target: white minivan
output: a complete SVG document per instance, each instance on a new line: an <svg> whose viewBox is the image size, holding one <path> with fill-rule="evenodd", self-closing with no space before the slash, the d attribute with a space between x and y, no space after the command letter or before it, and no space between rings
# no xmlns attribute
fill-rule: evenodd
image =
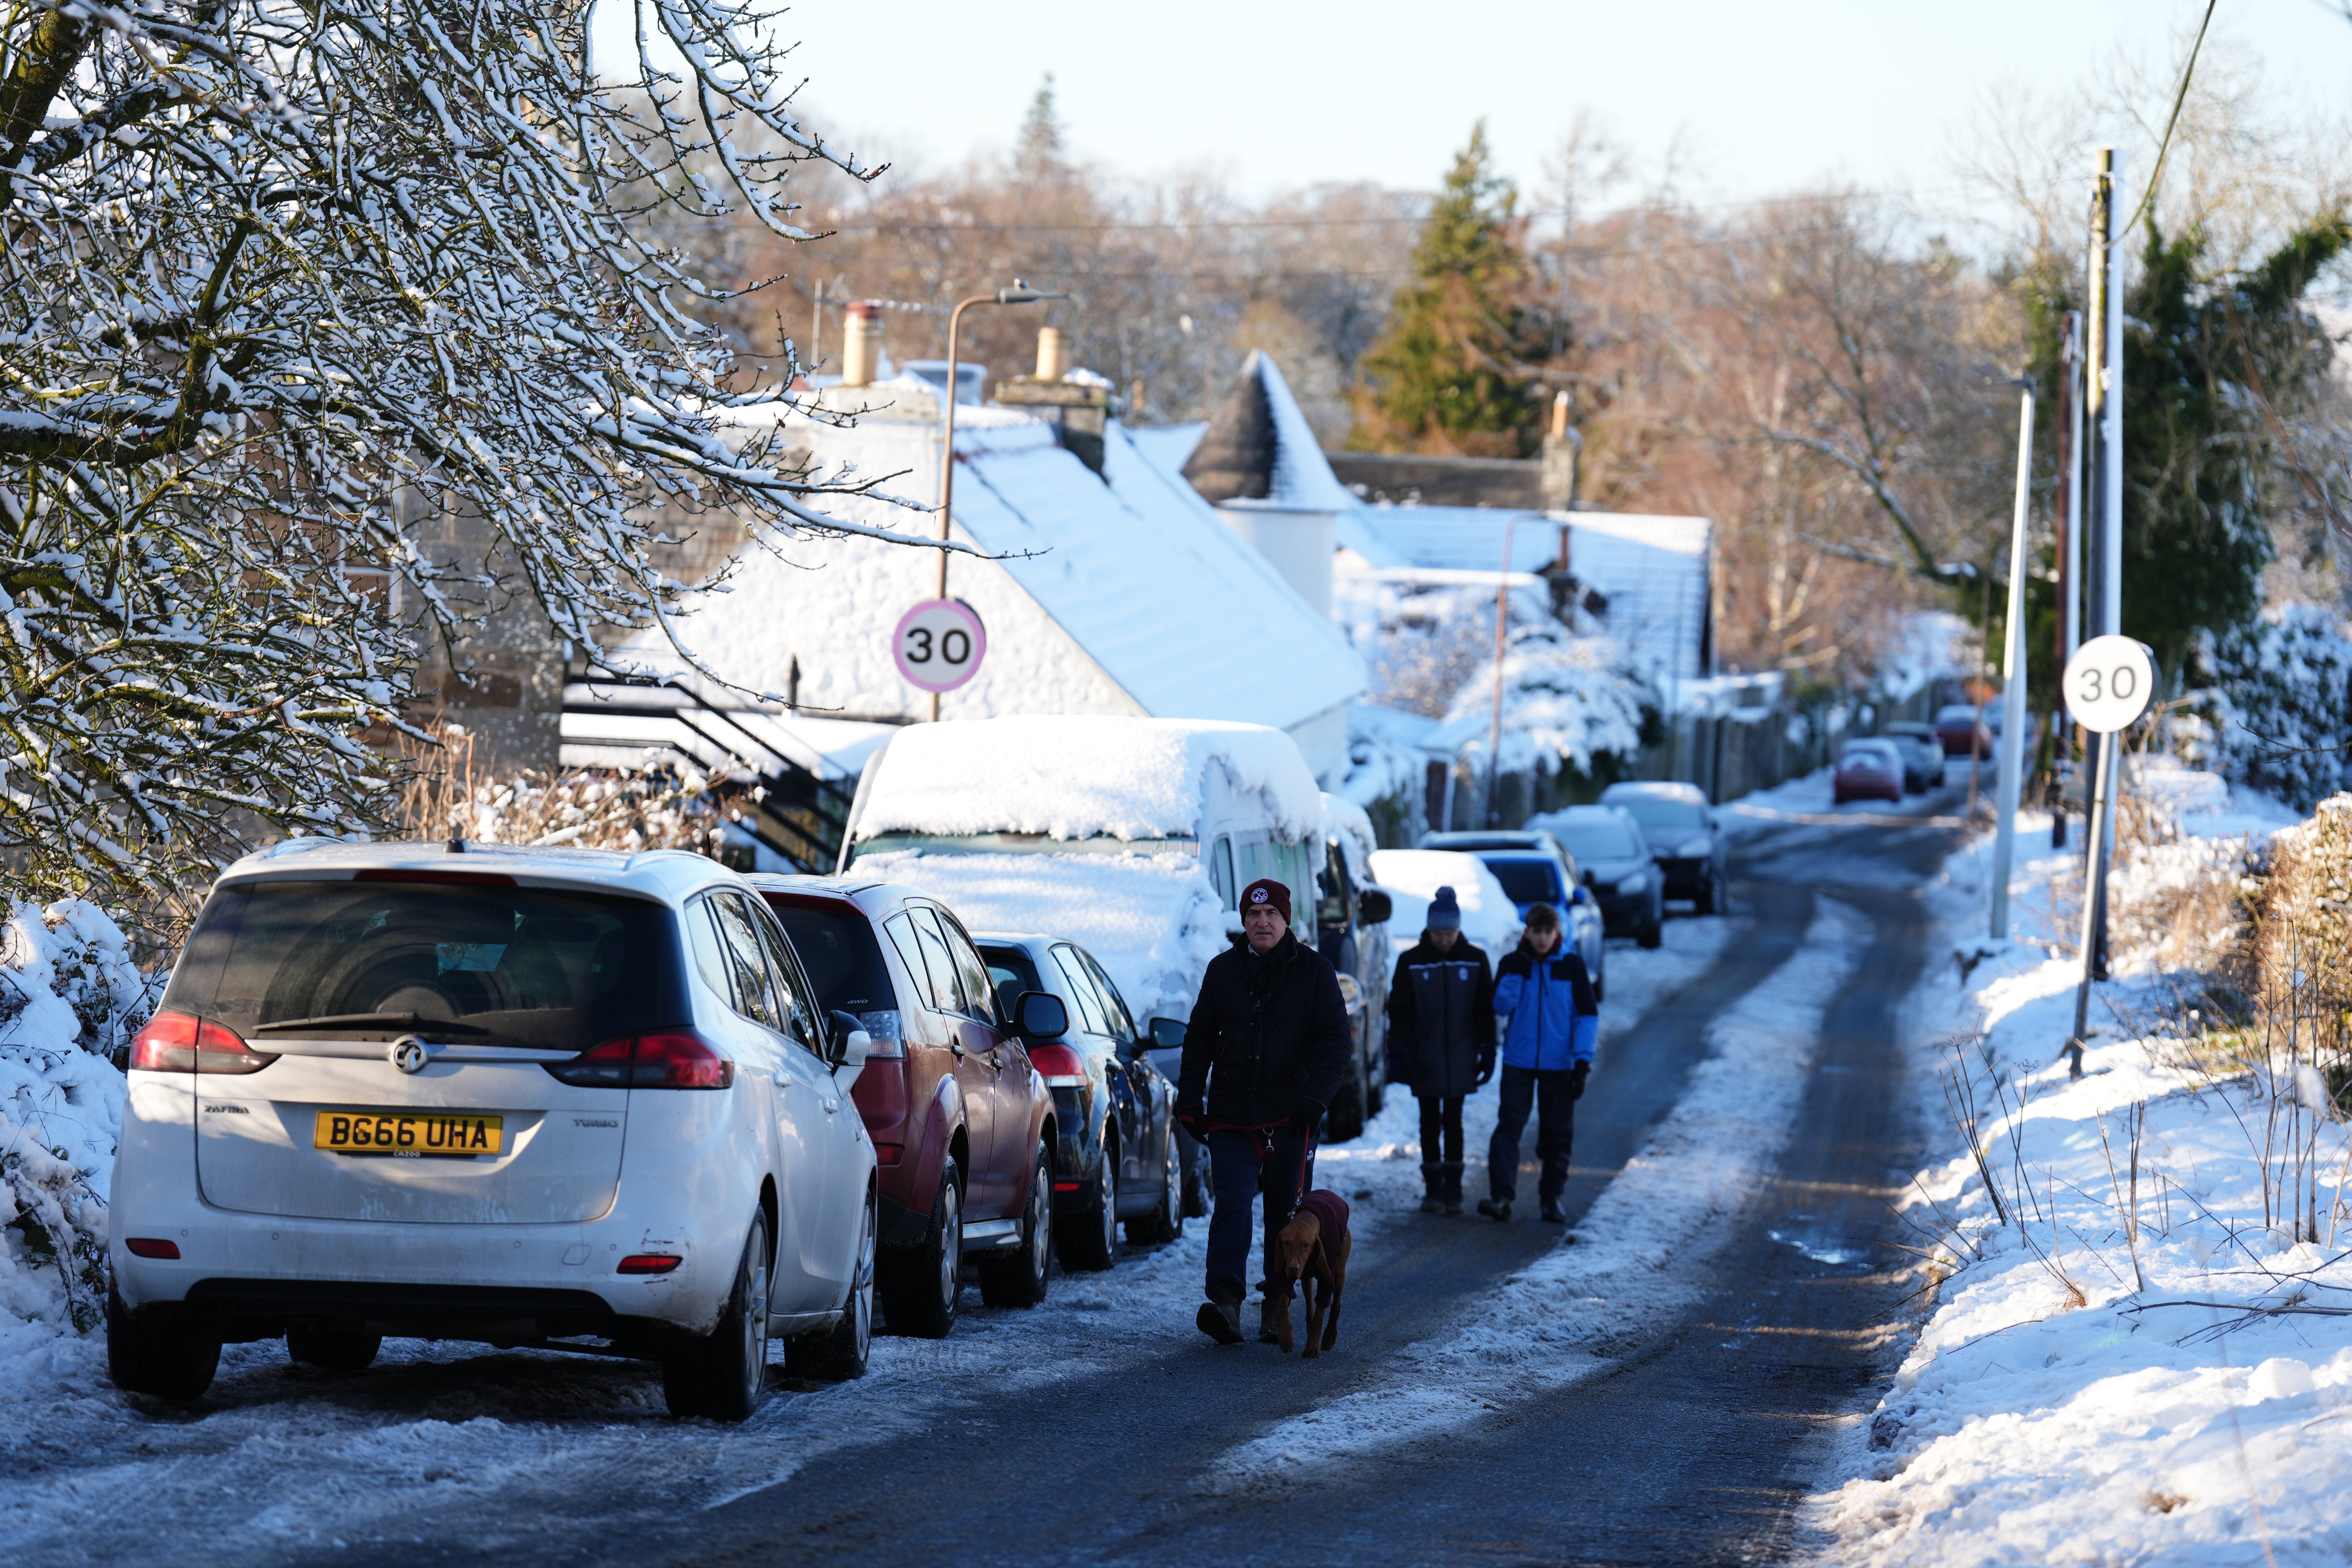
<svg viewBox="0 0 2352 1568"><path fill-rule="evenodd" d="M217 880L194 925L156 1015L134 1040L111 1213L109 1352L113 1380L131 1391L191 1399L210 1384L222 1344L284 1336L293 1360L346 1371L368 1365L389 1333L657 1359L672 1411L741 1420L763 1391L771 1334L805 1375L858 1376L871 1339L876 1236L875 1152L847 1093L870 1043L853 1018L822 1016L784 931L751 887L717 863L692 854L297 839L236 862Z"/></svg>
<svg viewBox="0 0 2352 1568"><path fill-rule="evenodd" d="M1289 886L1295 935L1310 949L1318 946L1318 901L1327 855L1325 799L1292 738L1270 727L1223 721L1092 716L1010 717L907 728L869 763L859 784L843 860L860 873L916 886L952 907L971 929L1041 932L1078 942L1093 953L1158 1042L1153 1066L1174 1080L1182 1030L1206 964L1239 930L1238 892L1264 876ZM1330 1110L1335 1131L1361 1121L1365 1077L1360 1070ZM1341 975L1365 1055L1364 1000L1353 977ZM1196 1163L1187 1168L1188 1213L1205 1213Z"/></svg>

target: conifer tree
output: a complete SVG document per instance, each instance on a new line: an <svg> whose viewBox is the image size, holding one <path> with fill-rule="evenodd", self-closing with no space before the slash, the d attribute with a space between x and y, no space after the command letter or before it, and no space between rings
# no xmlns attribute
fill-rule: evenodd
<svg viewBox="0 0 2352 1568"><path fill-rule="evenodd" d="M1397 295L1382 336L1364 360L1370 381L1349 446L1358 449L1400 448L1445 454L1519 457L1533 449L1540 431L1539 365L1549 350L1549 330L1530 303L1528 265L1512 183L1494 171L1482 120L1454 163L1415 247L1413 279Z"/></svg>

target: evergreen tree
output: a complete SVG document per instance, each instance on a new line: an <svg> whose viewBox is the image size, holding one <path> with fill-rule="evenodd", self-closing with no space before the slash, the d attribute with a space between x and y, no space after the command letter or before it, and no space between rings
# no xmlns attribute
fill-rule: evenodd
<svg viewBox="0 0 2352 1568"><path fill-rule="evenodd" d="M1055 179L1067 172L1064 153L1064 134L1057 112L1054 74L1047 71L1036 91L1023 123L1015 146L1014 169L1019 178L1031 181Z"/></svg>
<svg viewBox="0 0 2352 1568"><path fill-rule="evenodd" d="M1494 172L1482 120L1456 159L1415 247L1413 279L1397 295L1381 337L1363 361L1370 381L1349 446L1358 449L1400 448L1475 456L1520 457L1535 448L1541 426L1539 366L1549 351L1549 326L1531 307L1528 263L1512 183Z"/></svg>

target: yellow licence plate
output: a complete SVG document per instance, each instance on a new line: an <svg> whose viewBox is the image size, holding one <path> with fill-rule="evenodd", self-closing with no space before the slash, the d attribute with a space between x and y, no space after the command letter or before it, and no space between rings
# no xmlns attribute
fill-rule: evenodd
<svg viewBox="0 0 2352 1568"><path fill-rule="evenodd" d="M501 1153L503 1116L481 1113L320 1111L317 1116L313 1147L342 1154L389 1155L398 1157L472 1157Z"/></svg>

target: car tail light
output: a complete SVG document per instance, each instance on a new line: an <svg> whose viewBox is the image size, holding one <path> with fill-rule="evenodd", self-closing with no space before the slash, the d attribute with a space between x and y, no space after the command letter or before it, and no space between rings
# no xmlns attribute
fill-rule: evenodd
<svg viewBox="0 0 2352 1568"><path fill-rule="evenodd" d="M1030 1061L1050 1087L1083 1087L1090 1081L1077 1052L1068 1045L1057 1043L1039 1043L1027 1046Z"/></svg>
<svg viewBox="0 0 2352 1568"><path fill-rule="evenodd" d="M896 1166L901 1163L904 1152L903 1145L877 1143L875 1149L877 1165L884 1166Z"/></svg>
<svg viewBox="0 0 2352 1568"><path fill-rule="evenodd" d="M859 1025L868 1035L870 1042L867 1060L902 1059L907 1056L901 1013L894 1008L866 1012L857 1015Z"/></svg>
<svg viewBox="0 0 2352 1568"><path fill-rule="evenodd" d="M692 1030L677 1029L607 1040L567 1061L545 1064L547 1071L561 1081L584 1087L704 1089L723 1089L731 1086L734 1065Z"/></svg>
<svg viewBox="0 0 2352 1568"><path fill-rule="evenodd" d="M161 1238L126 1237L125 1246L132 1255L141 1258L169 1260L178 1260L182 1255L174 1241Z"/></svg>
<svg viewBox="0 0 2352 1568"><path fill-rule="evenodd" d="M278 1059L277 1055L254 1052L237 1034L223 1026L183 1012L166 1011L156 1014L131 1042L130 1065L132 1068L154 1071L194 1071L202 1073L243 1074L257 1071Z"/></svg>
<svg viewBox="0 0 2352 1568"><path fill-rule="evenodd" d="M649 1276L667 1274L677 1268L683 1260L680 1257L673 1255L631 1255L622 1258L616 1271L623 1275Z"/></svg>

